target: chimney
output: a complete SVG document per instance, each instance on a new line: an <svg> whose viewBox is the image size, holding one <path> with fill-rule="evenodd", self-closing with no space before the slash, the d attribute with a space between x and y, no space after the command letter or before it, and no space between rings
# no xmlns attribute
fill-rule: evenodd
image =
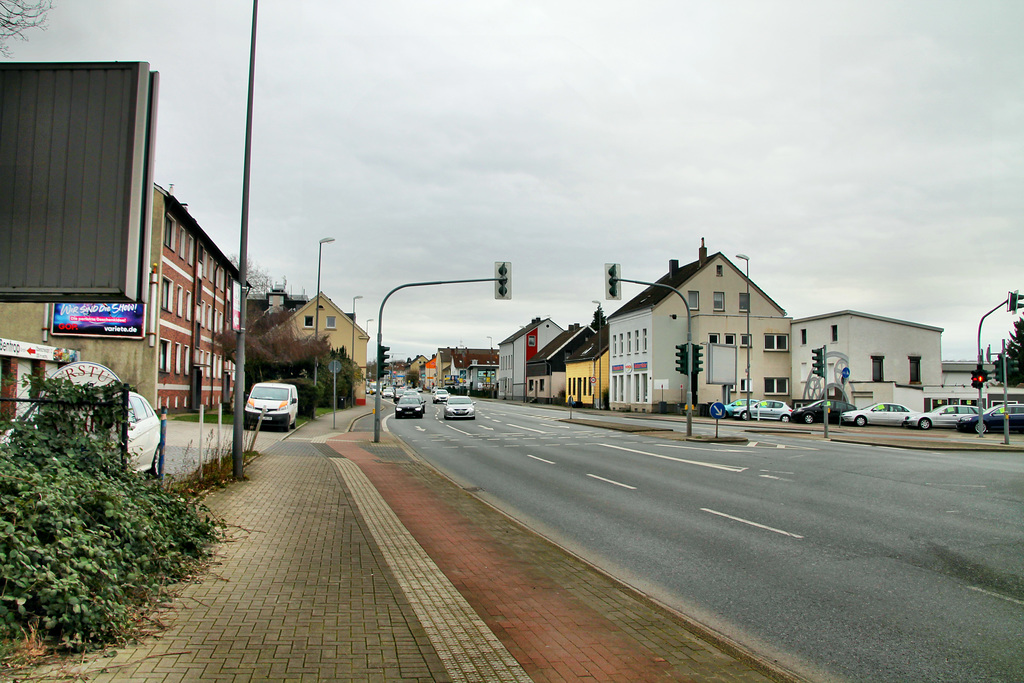
<svg viewBox="0 0 1024 683"><path fill-rule="evenodd" d="M538 324L541 322L541 318L539 317L535 317L532 322L534 324Z"/></svg>
<svg viewBox="0 0 1024 683"><path fill-rule="evenodd" d="M574 332L579 330L582 324L578 323L572 323L570 326L570 332Z"/></svg>
<svg viewBox="0 0 1024 683"><path fill-rule="evenodd" d="M707 248L706 248L704 239L702 236L701 240L701 244L699 250L699 262L702 266L702 264L707 261L708 254L707 253Z"/></svg>
<svg viewBox="0 0 1024 683"><path fill-rule="evenodd" d="M669 261L669 276L671 277L675 276L678 272L679 268L679 263L678 259L673 259Z"/></svg>

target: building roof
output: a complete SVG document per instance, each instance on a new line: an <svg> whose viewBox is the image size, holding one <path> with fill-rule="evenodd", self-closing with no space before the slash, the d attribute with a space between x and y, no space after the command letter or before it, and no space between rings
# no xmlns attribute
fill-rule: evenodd
<svg viewBox="0 0 1024 683"><path fill-rule="evenodd" d="M607 325L601 327L600 331L592 336L579 348L566 359L566 362L573 362L592 361L598 359L608 350L609 338L609 334Z"/></svg>
<svg viewBox="0 0 1024 683"><path fill-rule="evenodd" d="M225 256L218 246L205 232L195 219L188 211L187 205L183 204L171 193L158 185L153 185L164 197L165 207L171 212L178 221L186 225L189 231L196 236L197 240L202 243L206 251L212 253L216 261L225 267L234 280L239 280L240 273L229 258Z"/></svg>
<svg viewBox="0 0 1024 683"><path fill-rule="evenodd" d="M581 326L578 324L572 324L569 329L564 331L559 334L537 352L527 363L527 365L535 363L545 362L556 356L563 351L565 347L582 335L591 335L595 332L588 326Z"/></svg>
<svg viewBox="0 0 1024 683"><path fill-rule="evenodd" d="M529 325L524 326L503 341L499 342L499 346L505 344L512 343L546 322L550 322L561 330L561 328L549 318L534 318Z"/></svg>
<svg viewBox="0 0 1024 683"><path fill-rule="evenodd" d="M943 328L936 327L908 321L891 318L850 310L843 310L830 313L817 315L793 320L792 324L796 325L802 323L832 318L851 317L857 317L901 325L909 326L941 333Z"/></svg>

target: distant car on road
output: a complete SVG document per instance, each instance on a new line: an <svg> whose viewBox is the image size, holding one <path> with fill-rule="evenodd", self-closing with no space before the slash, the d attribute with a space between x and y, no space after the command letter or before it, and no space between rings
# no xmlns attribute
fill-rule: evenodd
<svg viewBox="0 0 1024 683"><path fill-rule="evenodd" d="M399 400L396 405L395 412L396 419L407 417L423 418L424 414L424 402L417 396L413 394L405 394Z"/></svg>
<svg viewBox="0 0 1024 683"><path fill-rule="evenodd" d="M734 416L742 420L758 419L763 420L779 420L783 422L789 422L792 411L792 408L784 402L775 400L752 400L748 406L743 406L734 410Z"/></svg>
<svg viewBox="0 0 1024 683"><path fill-rule="evenodd" d="M955 428L959 419L963 416L978 415L978 407L970 405L944 405L926 412L912 413L904 418L903 427L913 427L926 430L936 427Z"/></svg>
<svg viewBox="0 0 1024 683"><path fill-rule="evenodd" d="M432 403L444 403L448 401L449 395L448 391L444 389L438 389L433 392L432 399Z"/></svg>
<svg viewBox="0 0 1024 683"><path fill-rule="evenodd" d="M469 396L450 396L444 408L444 419L446 420L458 418L475 420L475 402Z"/></svg>
<svg viewBox="0 0 1024 683"><path fill-rule="evenodd" d="M388 386L381 389L381 394L382 398L394 398L395 392L393 388Z"/></svg>
<svg viewBox="0 0 1024 683"><path fill-rule="evenodd" d="M865 408L842 413L841 420L843 424L850 423L860 427L868 425L880 425L897 426L902 425L904 418L914 412L904 405L892 403L877 403Z"/></svg>
<svg viewBox="0 0 1024 683"><path fill-rule="evenodd" d="M807 424L824 421L825 400L819 400L807 405L794 409L791 415L791 420L795 422L801 422ZM842 412L856 411L856 405L838 400L830 400L829 411L829 423L840 424Z"/></svg>
<svg viewBox="0 0 1024 683"><path fill-rule="evenodd" d="M1003 432L1004 416L1008 414L1010 431L1018 431L1024 434L1024 404L1005 404L991 407L980 416L983 421L985 431L998 432ZM956 424L957 431L964 432L976 432L979 415L964 415L959 418Z"/></svg>

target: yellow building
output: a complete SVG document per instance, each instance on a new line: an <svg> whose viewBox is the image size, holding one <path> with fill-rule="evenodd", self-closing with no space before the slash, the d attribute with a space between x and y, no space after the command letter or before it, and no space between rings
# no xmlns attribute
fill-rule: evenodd
<svg viewBox="0 0 1024 683"><path fill-rule="evenodd" d="M348 355L358 366L364 379L355 385L355 405L365 405L366 398L367 344L370 336L353 321L354 314L350 315L342 311L329 297L322 293L319 297L319 316L316 315L317 296L312 296L310 300L295 310L290 319L296 330L298 336L312 336L316 333L327 338L332 349L345 348ZM321 366L319 372L327 372L326 367Z"/></svg>
<svg viewBox="0 0 1024 683"><path fill-rule="evenodd" d="M595 407L595 398L598 398L597 407L607 407L607 390L609 383L608 328L604 325L598 334L593 336L566 360L566 401L572 400L587 407Z"/></svg>

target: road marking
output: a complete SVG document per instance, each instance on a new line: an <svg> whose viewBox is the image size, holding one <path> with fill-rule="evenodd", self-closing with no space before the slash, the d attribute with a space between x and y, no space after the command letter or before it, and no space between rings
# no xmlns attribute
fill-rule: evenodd
<svg viewBox="0 0 1024 683"><path fill-rule="evenodd" d="M527 456L528 457L545 463L553 465L556 464L555 462L538 457L530 454L526 454Z"/></svg>
<svg viewBox="0 0 1024 683"><path fill-rule="evenodd" d="M417 425L415 428L417 430L421 432L425 432L426 430L426 429L422 427Z"/></svg>
<svg viewBox="0 0 1024 683"><path fill-rule="evenodd" d="M493 431L494 431L494 428L481 425L481 428L486 430Z"/></svg>
<svg viewBox="0 0 1024 683"><path fill-rule="evenodd" d="M975 488L987 488L987 485L975 485L963 484L941 483L925 483L926 486L958 487Z"/></svg>
<svg viewBox="0 0 1024 683"><path fill-rule="evenodd" d="M597 444L609 448L616 449L662 459L717 469L735 473L746 471L748 467L740 467L682 459L669 456L632 449L610 444Z"/></svg>
<svg viewBox="0 0 1024 683"><path fill-rule="evenodd" d="M464 435L469 436L475 436L472 434L456 428L450 425L444 425L451 429Z"/></svg>
<svg viewBox="0 0 1024 683"><path fill-rule="evenodd" d="M799 539L803 539L803 536L789 532L764 525L748 520L717 511L706 508L701 508L701 511L706 512L742 523L783 535Z"/></svg>
<svg viewBox="0 0 1024 683"><path fill-rule="evenodd" d="M612 480L601 477L597 475L588 473L587 476L593 478L612 484L618 486L631 490L636 490L636 487L631 486Z"/></svg>
<svg viewBox="0 0 1024 683"><path fill-rule="evenodd" d="M1024 601L1019 600L974 586L968 586L969 589L994 597L998 598L1020 605L1024 606Z"/></svg>
<svg viewBox="0 0 1024 683"><path fill-rule="evenodd" d="M526 427L517 425L508 422L508 426L513 427L520 429L524 429L530 431L543 434L548 434L549 432L544 431Z"/></svg>
<svg viewBox="0 0 1024 683"><path fill-rule="evenodd" d="M737 449L713 448L695 446L691 446L672 444L657 444L661 447L685 450L693 450L720 453L741 453L744 451Z"/></svg>

